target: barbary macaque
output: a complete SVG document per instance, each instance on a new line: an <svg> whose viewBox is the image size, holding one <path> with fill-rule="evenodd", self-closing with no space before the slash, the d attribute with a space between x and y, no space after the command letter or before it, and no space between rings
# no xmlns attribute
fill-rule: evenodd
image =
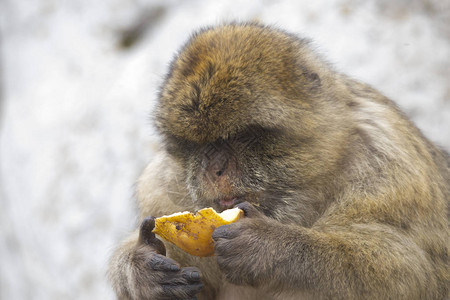
<svg viewBox="0 0 450 300"><path fill-rule="evenodd" d="M110 261L109 277L118 299L449 299L450 276L449 259L450 236L449 231L450 159L448 154L431 143L391 101L372 88L334 70L315 53L307 40L275 28L254 23L232 23L202 30L192 36L173 61L159 95L154 117L155 125L163 140L161 149L139 179L137 194L140 212L140 227L117 248ZM236 206L244 210L246 216L235 223L218 227L213 234L215 255L210 257L194 257L152 234L155 217L182 211L195 211L209 206L219 211Z"/></svg>

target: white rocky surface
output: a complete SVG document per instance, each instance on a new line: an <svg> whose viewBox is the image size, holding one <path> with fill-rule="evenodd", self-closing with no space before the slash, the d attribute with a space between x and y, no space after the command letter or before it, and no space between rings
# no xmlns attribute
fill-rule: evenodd
<svg viewBox="0 0 450 300"><path fill-rule="evenodd" d="M59 1L55 0L1 0L0 5L1 46L0 85L1 122L0 127L0 299L115 299L105 278L106 264L114 245L135 226L134 183L143 167L151 158L158 139L152 130L149 116L162 78L173 55L194 29L230 20L259 20L314 39L317 49L340 70L371 84L396 101L429 137L450 151L450 1L433 0L383 0L379 1L335 0L298 1L292 0L266 1L98 0ZM137 25L141 19L145 29L140 39L128 48L118 46L122 32Z"/></svg>

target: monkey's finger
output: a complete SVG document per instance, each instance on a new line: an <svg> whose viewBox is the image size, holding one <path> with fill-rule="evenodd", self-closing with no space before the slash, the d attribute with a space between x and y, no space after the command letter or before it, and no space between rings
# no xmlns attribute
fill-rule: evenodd
<svg viewBox="0 0 450 300"><path fill-rule="evenodd" d="M158 271L175 272L180 271L180 268L178 264L174 260L163 255L158 254L154 254L151 258L148 264L150 268L156 271Z"/></svg>
<svg viewBox="0 0 450 300"><path fill-rule="evenodd" d="M196 283L198 284L180 285L163 285L163 290L164 296L169 298L170 299L191 299L202 290L204 284L200 283Z"/></svg>
<svg viewBox="0 0 450 300"><path fill-rule="evenodd" d="M239 231L231 229L234 227L231 223L231 225L223 225L215 229L212 236L213 240L216 241L221 238L226 239L232 239L238 236L238 232Z"/></svg>
<svg viewBox="0 0 450 300"><path fill-rule="evenodd" d="M155 238L155 234L151 231L154 229L155 223L155 218L150 216L148 217L146 217L142 222L140 226L139 234L139 238L142 239L143 239L144 243L146 239L150 239Z"/></svg>
<svg viewBox="0 0 450 300"><path fill-rule="evenodd" d="M138 243L147 245L151 246L156 253L164 255L166 254L166 250L164 245L162 241L158 239L152 231L154 229L155 223L155 218L151 217L146 217L142 222L140 227Z"/></svg>
<svg viewBox="0 0 450 300"><path fill-rule="evenodd" d="M199 269L195 267L187 267L182 269L181 274L182 277L191 282L200 282L201 278L201 273Z"/></svg>
<svg viewBox="0 0 450 300"><path fill-rule="evenodd" d="M244 211L244 214L245 216L250 218L262 216L263 214L259 211L250 203L246 201L244 202L239 203L234 207L236 207Z"/></svg>

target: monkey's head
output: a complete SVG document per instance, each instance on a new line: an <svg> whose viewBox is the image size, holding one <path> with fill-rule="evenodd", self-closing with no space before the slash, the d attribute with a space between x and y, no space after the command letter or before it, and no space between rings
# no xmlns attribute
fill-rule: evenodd
<svg viewBox="0 0 450 300"><path fill-rule="evenodd" d="M290 197L299 187L303 187L325 172L327 160L333 160L322 151L328 147L327 132L318 138L318 132L326 130L330 120L327 116L326 102L330 102L324 88L331 76L323 71L322 62L312 54L306 41L281 31L256 24L231 24L215 28L203 30L192 37L174 60L161 91L156 112L156 125L164 138L167 152L181 164L187 185L193 199L199 203L199 207L210 206L223 209L245 200L260 205L263 209L270 210L285 197Z"/></svg>

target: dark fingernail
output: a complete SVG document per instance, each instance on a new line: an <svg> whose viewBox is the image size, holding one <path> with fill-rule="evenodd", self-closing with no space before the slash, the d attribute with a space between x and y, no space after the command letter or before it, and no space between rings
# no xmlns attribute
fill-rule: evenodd
<svg viewBox="0 0 450 300"><path fill-rule="evenodd" d="M155 225L155 218L150 216L144 219L141 224L141 230L147 230L152 231Z"/></svg>
<svg viewBox="0 0 450 300"><path fill-rule="evenodd" d="M200 275L199 272L197 272L193 271L195 272L191 272L190 276L193 280L197 280L200 279Z"/></svg>
<svg viewBox="0 0 450 300"><path fill-rule="evenodd" d="M244 215L247 217L253 217L257 215L258 215L259 211L250 203L246 201L238 204L234 207L236 207L244 211Z"/></svg>
<svg viewBox="0 0 450 300"><path fill-rule="evenodd" d="M171 266L170 264L170 271L176 272L174 271L178 271L181 269L176 265L172 264Z"/></svg>
<svg viewBox="0 0 450 300"><path fill-rule="evenodd" d="M200 278L200 273L196 271L185 271L185 274L182 276L189 280L191 280L198 281Z"/></svg>

